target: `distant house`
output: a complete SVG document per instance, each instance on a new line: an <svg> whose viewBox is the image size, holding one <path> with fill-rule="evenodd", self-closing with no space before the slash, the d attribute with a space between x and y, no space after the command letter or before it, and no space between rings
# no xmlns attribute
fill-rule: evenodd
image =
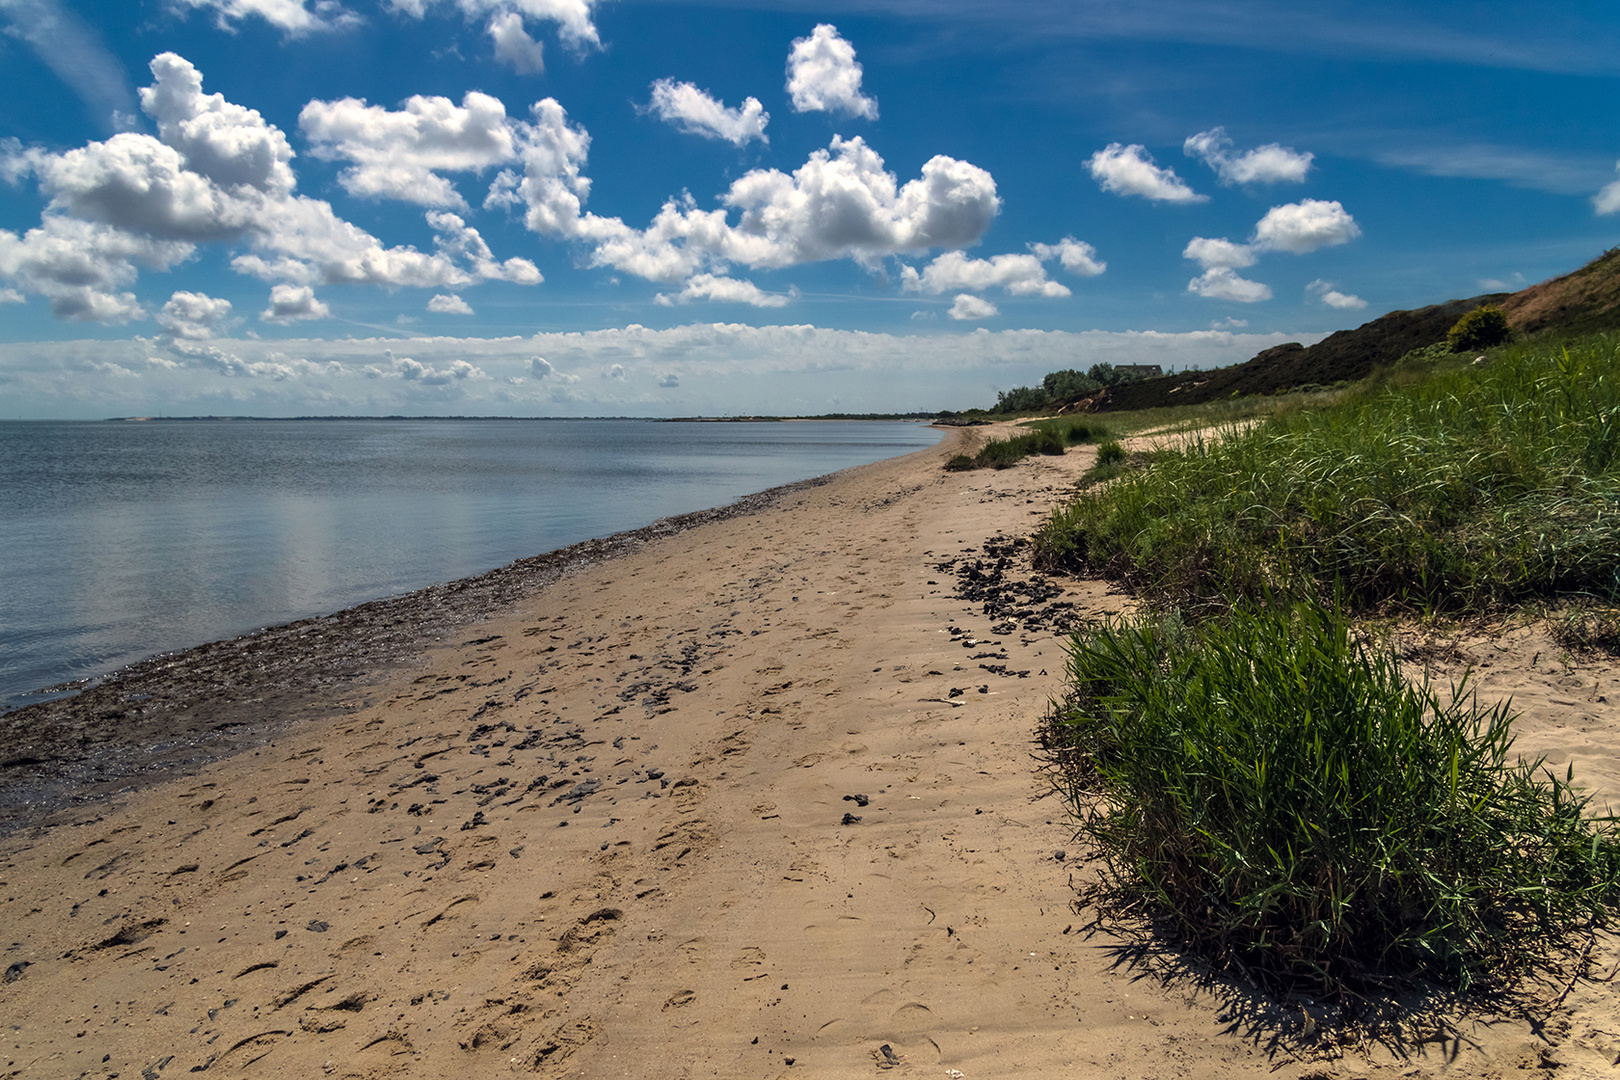
<svg viewBox="0 0 1620 1080"><path fill-rule="evenodd" d="M1161 364L1120 364L1115 366L1115 371L1121 374L1132 378L1141 379L1159 377L1164 374Z"/></svg>

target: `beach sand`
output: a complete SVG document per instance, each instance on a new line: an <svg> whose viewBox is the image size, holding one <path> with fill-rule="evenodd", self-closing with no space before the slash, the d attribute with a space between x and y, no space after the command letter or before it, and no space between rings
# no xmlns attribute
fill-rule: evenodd
<svg viewBox="0 0 1620 1080"><path fill-rule="evenodd" d="M329 700L265 729L266 696L220 694L205 727L247 715L262 733L182 760L147 783L125 775L122 794L51 810L0 839L1 1076L559 1077L1000 1076L1162 1077L1507 1076L1534 1069L1590 1077L1620 1075L1620 1001L1613 982L1579 982L1557 1008L1471 1020L1401 1053L1377 1044L1330 1053L1298 1036L1296 1006L1271 1007L1160 952L1132 960L1128 940L1084 931L1071 883L1086 875L1061 802L1040 773L1035 728L1062 685L1064 620L1124 609L1130 599L1104 584L1039 578L1018 544L1093 458L1090 448L996 472L944 473L958 432L938 447L781 493L754 511L651 533L600 558L579 558L440 630L450 638L330 686ZM1535 626L1501 628L1414 652L1443 678L1475 663L1482 693L1515 696L1524 752L1541 753L1620 804L1620 695L1614 662L1570 656ZM1615 939L1598 936L1589 963L1599 978L1620 968Z"/></svg>

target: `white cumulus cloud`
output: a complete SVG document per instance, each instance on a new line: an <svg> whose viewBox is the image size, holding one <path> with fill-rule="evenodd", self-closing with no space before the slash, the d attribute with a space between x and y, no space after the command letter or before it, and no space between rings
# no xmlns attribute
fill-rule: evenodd
<svg viewBox="0 0 1620 1080"><path fill-rule="evenodd" d="M951 319L962 321L977 321L993 317L999 314L999 309L991 302L967 293L957 295L948 313Z"/></svg>
<svg viewBox="0 0 1620 1080"><path fill-rule="evenodd" d="M328 318L330 314L328 306L316 298L312 288L306 285L279 284L273 287L270 294L270 307L260 313L260 319L267 322L286 324L293 322Z"/></svg>
<svg viewBox="0 0 1620 1080"><path fill-rule="evenodd" d="M792 43L787 66L787 87L793 108L798 112L825 111L852 117L878 118L878 106L876 100L861 93L862 67L856 60L854 47L830 24L818 24L809 37L797 39Z"/></svg>
<svg viewBox="0 0 1620 1080"><path fill-rule="evenodd" d="M1067 272L1083 277L1098 276L1106 271L1107 262L1097 259L1095 250L1091 244L1077 240L1072 237L1066 237L1054 245L1032 242L1029 247L1036 257L1044 262L1056 258Z"/></svg>
<svg viewBox="0 0 1620 1080"><path fill-rule="evenodd" d="M1041 259L1033 254L1004 254L985 259L970 258L961 251L949 251L938 256L920 272L912 266L904 265L901 269L902 288L907 291L918 291L936 294L960 290L983 291L990 288L1001 288L1011 295L1020 296L1036 295L1053 298L1067 297L1072 293L1065 285L1048 279Z"/></svg>
<svg viewBox="0 0 1620 1080"><path fill-rule="evenodd" d="M1361 230L1339 201L1305 199L1300 202L1273 207L1257 224L1254 231L1254 245L1264 250L1278 250L1296 254L1305 254L1325 247L1341 245L1361 235Z"/></svg>
<svg viewBox="0 0 1620 1080"><path fill-rule="evenodd" d="M309 102L300 113L299 126L317 158L353 162L339 174L339 182L353 196L383 197L440 207L464 207L464 199L441 173L482 171L517 161L520 135L498 99L475 91L465 94L460 107L446 97L412 96L396 112L355 98Z"/></svg>
<svg viewBox="0 0 1620 1080"><path fill-rule="evenodd" d="M452 293L435 295L428 302L426 306L428 311L441 314L475 315L474 309L458 295Z"/></svg>
<svg viewBox="0 0 1620 1080"><path fill-rule="evenodd" d="M1594 209L1597 215L1602 216L1610 215L1620 211L1620 179L1616 179L1603 187L1593 198ZM1616 162L1616 170L1620 172L1620 162Z"/></svg>
<svg viewBox="0 0 1620 1080"><path fill-rule="evenodd" d="M1223 182L1233 184L1304 182L1314 157L1312 153L1299 151L1273 143L1239 153L1234 153L1234 143L1222 126L1189 137L1185 140L1184 151L1187 156L1198 158L1214 170Z"/></svg>
<svg viewBox="0 0 1620 1080"><path fill-rule="evenodd" d="M46 297L57 319L119 323L145 318L143 309L128 288L136 281L139 265L163 271L191 257L195 246L184 241L160 240L102 224L48 213L38 227L19 235L0 228L0 279L7 280L24 292Z"/></svg>
<svg viewBox="0 0 1620 1080"><path fill-rule="evenodd" d="M544 55L543 44L530 37L524 27L522 16L513 10L498 15L489 23L488 32L494 46L494 54L497 60L509 66L519 74L538 74L544 72Z"/></svg>
<svg viewBox="0 0 1620 1080"><path fill-rule="evenodd" d="M1246 303L1254 303L1271 299L1272 293L1269 287L1262 283L1246 279L1238 275L1232 268L1223 266L1211 266L1198 277L1190 280L1187 291L1204 297Z"/></svg>
<svg viewBox="0 0 1620 1080"><path fill-rule="evenodd" d="M662 119L689 133L724 140L740 147L755 139L769 143L764 131L770 117L757 98L747 96L741 108L728 108L721 102L691 83L662 78L652 84L650 108Z"/></svg>
<svg viewBox="0 0 1620 1080"><path fill-rule="evenodd" d="M657 385L661 388L675 388L680 385L679 376L675 373L668 373L659 379Z"/></svg>
<svg viewBox="0 0 1620 1080"><path fill-rule="evenodd" d="M156 315L156 320L165 332L174 338L190 340L206 340L214 336L215 330L229 318L232 306L228 300L188 291L176 291Z"/></svg>
<svg viewBox="0 0 1620 1080"><path fill-rule="evenodd" d="M1124 145L1116 142L1093 154L1087 163L1088 169L1104 191L1121 195L1135 195L1154 201L1174 203L1196 203L1208 201L1208 196L1195 192L1170 169L1157 166L1145 147L1138 144Z"/></svg>
<svg viewBox="0 0 1620 1080"><path fill-rule="evenodd" d="M455 288L489 277L533 285L541 277L527 259L495 260L478 234L453 215L428 220L438 234L437 250L428 254L411 247L385 247L377 238L339 217L327 202L296 195L292 150L284 134L255 111L202 92L202 75L184 57L164 52L150 62L155 82L139 92L143 109L157 124L158 136L127 132L60 153L14 147L5 152L0 171L15 182L32 176L49 202L40 227L21 238L9 233L0 272L26 291L48 296L59 318L121 321L141 316L131 294L116 292L134 282L136 264L163 270L187 258L204 242L248 247L230 261L235 270L276 284L359 283ZM440 142L425 138L405 155L407 170L431 183L431 168L468 164Z"/></svg>
<svg viewBox="0 0 1620 1080"><path fill-rule="evenodd" d="M1342 310L1358 310L1366 307L1368 302L1352 294L1346 294L1335 289L1332 283L1321 279L1315 279L1306 286L1307 295L1315 297L1327 306Z"/></svg>
<svg viewBox="0 0 1620 1080"><path fill-rule="evenodd" d="M237 23L245 19L257 17L291 36L312 32L339 30L359 25L364 20L334 0L242 0L170 0L175 7L213 11L216 23L221 29L234 30Z"/></svg>
<svg viewBox="0 0 1620 1080"><path fill-rule="evenodd" d="M592 183L582 172L591 138L552 98L533 105L534 123L525 129L522 152L524 175L504 169L492 185L485 206L525 206L527 227L545 236L576 241L590 248L589 262L655 281L678 282L703 272L722 274L732 262L755 268L777 268L848 257L870 266L886 255L969 246L979 240L1001 208L993 177L980 167L939 154L923 164L920 177L902 184L863 139L834 137L828 150L819 150L790 175L774 169L756 169L737 179L719 200L723 207L705 211L690 194L668 200L645 229L637 229L617 217L602 217L582 209Z"/></svg>
<svg viewBox="0 0 1620 1080"><path fill-rule="evenodd" d="M721 302L742 303L761 308L775 308L787 306L794 297L790 295L764 292L750 281L699 273L687 281L681 291L675 295L657 294L654 301L661 305L684 304L692 300L703 299Z"/></svg>
<svg viewBox="0 0 1620 1080"><path fill-rule="evenodd" d="M533 22L551 22L557 25L559 35L564 42L577 49L600 45L599 34L593 20L593 10L598 0L386 0L388 7L396 13L419 19L425 18L430 8L447 7L459 10L469 21L514 14ZM203 0L186 0L195 3Z"/></svg>
<svg viewBox="0 0 1620 1080"><path fill-rule="evenodd" d="M1223 238L1194 237L1183 251L1183 257L1196 261L1206 269L1214 267L1224 267L1237 269L1252 266L1257 260L1258 254L1251 245L1237 243Z"/></svg>

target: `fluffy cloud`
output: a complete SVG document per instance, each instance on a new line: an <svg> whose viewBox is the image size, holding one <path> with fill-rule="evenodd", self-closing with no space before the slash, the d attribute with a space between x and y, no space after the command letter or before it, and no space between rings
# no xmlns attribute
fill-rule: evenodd
<svg viewBox="0 0 1620 1080"><path fill-rule="evenodd" d="M541 278L533 263L520 258L497 262L482 239L453 214L428 215L438 236L436 252L424 253L412 247L385 247L372 235L337 216L328 203L294 194L293 151L283 133L254 111L202 92L202 75L185 59L167 52L151 61L154 83L140 92L142 107L157 123L158 137L127 132L59 154L17 149L7 152L0 171L16 180L32 174L49 201L41 227L21 239L10 233L0 271L26 290L48 296L59 317L119 321L141 317L131 293L115 293L135 281L135 263L162 270L192 255L196 242L244 243L253 250L231 260L235 270L278 284L359 283L456 288L484 278L534 284ZM424 136L403 156L407 168L432 180L431 167L478 166L481 158L461 144L462 157ZM437 115L471 117L475 110L444 104ZM475 103L485 112L502 109L492 98ZM408 112L383 116L394 128Z"/></svg>
<svg viewBox="0 0 1620 1080"><path fill-rule="evenodd" d="M499 280L522 285L536 285L544 279L532 261L515 257L497 263L491 250L478 231L467 225L458 215L445 211L430 211L425 218L436 234L435 246L440 255L458 265L467 265L475 278L483 280Z"/></svg>
<svg viewBox="0 0 1620 1080"><path fill-rule="evenodd" d="M1243 278L1228 266L1211 266L1198 277L1190 280L1187 291L1203 297L1246 303L1254 303L1271 299L1272 293L1269 287L1264 284Z"/></svg>
<svg viewBox="0 0 1620 1080"><path fill-rule="evenodd" d="M175 7L206 10L214 12L216 24L222 29L234 31L236 22L253 17L260 18L291 36L312 32L337 30L359 25L363 20L334 0L315 0L312 6L308 0L170 0Z"/></svg>
<svg viewBox="0 0 1620 1080"><path fill-rule="evenodd" d="M738 179L720 200L725 209L701 210L690 195L667 201L646 229L636 229L620 219L582 211L591 183L582 170L591 139L552 98L533 105L534 123L525 127L521 154L525 167L522 179L508 169L497 176L484 205L525 205L527 226L540 234L588 244L591 265L609 267L655 281L680 282L702 272L722 272L733 262L756 268L776 268L847 257L871 265L886 255L971 245L980 239L1001 207L993 176L977 166L939 154L922 165L921 176L902 185L863 139L834 137L828 150L817 151L790 176L777 170L753 170ZM735 225L728 219L728 209L739 213Z"/></svg>
<svg viewBox="0 0 1620 1080"><path fill-rule="evenodd" d="M474 309L457 294L437 294L428 301L426 306L428 311L440 314L448 314L471 315L475 314Z"/></svg>
<svg viewBox="0 0 1620 1080"><path fill-rule="evenodd" d="M1057 244L1031 243L1029 247L1036 257L1044 262L1056 258L1067 272L1084 277L1097 276L1106 271L1107 263L1097 259L1095 250L1089 243L1078 241L1071 237L1066 237Z"/></svg>
<svg viewBox="0 0 1620 1080"><path fill-rule="evenodd" d="M1208 196L1196 193L1170 169L1158 167L1144 146L1137 144L1127 145L1111 142L1105 149L1095 153L1087 162L1088 169L1104 190L1115 194L1140 196L1153 201L1176 203L1196 203L1208 201Z"/></svg>
<svg viewBox="0 0 1620 1080"><path fill-rule="evenodd" d="M1296 254L1305 254L1325 247L1343 244L1360 235L1361 229L1338 201L1307 199L1298 203L1275 206L1256 224L1253 243L1263 250L1278 250Z"/></svg>
<svg viewBox="0 0 1620 1080"><path fill-rule="evenodd" d="M318 158L353 162L337 178L347 192L362 197L385 197L436 207L464 207L465 201L441 172L476 172L517 161L519 132L514 128L501 101L484 93L468 92L459 107L446 97L412 96L395 112L354 98L309 102L300 113L299 128L312 145L310 152Z"/></svg>
<svg viewBox="0 0 1620 1080"><path fill-rule="evenodd" d="M195 248L188 242L154 239L106 225L49 214L38 227L20 235L0 229L0 278L11 282L23 292L46 296L57 319L119 323L144 318L144 313L134 295L126 290L138 277L138 265L162 271L189 258Z"/></svg>
<svg viewBox="0 0 1620 1080"><path fill-rule="evenodd" d="M1327 306L1342 310L1358 310L1367 307L1366 301L1352 294L1347 294L1336 290L1331 282L1316 278L1306 286L1306 294L1315 297Z"/></svg>
<svg viewBox="0 0 1620 1080"><path fill-rule="evenodd" d="M506 64L519 74L541 74L544 70L543 45L529 36L524 27L522 16L515 12L507 12L492 19L488 27L488 33L492 40L496 59Z"/></svg>
<svg viewBox="0 0 1620 1080"><path fill-rule="evenodd" d="M214 336L215 330L229 318L232 306L228 300L187 291L176 291L156 315L156 320L163 330L173 338L189 340L206 340Z"/></svg>
<svg viewBox="0 0 1620 1080"><path fill-rule="evenodd" d="M1005 254L986 259L972 259L960 251L949 251L938 256L920 272L908 264L901 268L902 288L907 291L918 291L936 294L963 289L977 291L998 287L1015 296L1067 297L1072 293L1066 286L1048 279L1040 258L1034 254Z"/></svg>
<svg viewBox="0 0 1620 1080"><path fill-rule="evenodd" d="M680 384L678 375L674 373L668 373L660 378L657 383L658 386L665 389L678 387Z"/></svg>
<svg viewBox="0 0 1620 1080"><path fill-rule="evenodd" d="M948 313L951 319L962 321L975 321L990 318L999 314L999 309L991 302L967 293L957 295Z"/></svg>
<svg viewBox="0 0 1620 1080"><path fill-rule="evenodd" d="M562 40L576 48L600 45L600 39L592 18L592 10L598 0L386 0L390 9L397 13L420 19L425 17L430 7L452 7L462 12L468 19L479 20L493 16L497 20L504 16L513 14L537 22L555 22ZM205 0L185 0L191 3L205 2Z"/></svg>
<svg viewBox="0 0 1620 1080"><path fill-rule="evenodd" d="M1593 198L1594 208L1597 215L1604 216L1620 212L1620 178L1604 186ZM1616 170L1620 172L1620 162L1616 162Z"/></svg>
<svg viewBox="0 0 1620 1080"><path fill-rule="evenodd" d="M653 83L650 107L660 118L675 125L685 132L728 141L739 147L754 139L769 143L764 131L770 117L758 100L750 95L741 108L731 109L691 83L660 79Z"/></svg>
<svg viewBox="0 0 1620 1080"><path fill-rule="evenodd" d="M286 324L294 322L328 318L331 314L327 305L317 299L311 287L286 284L280 284L273 287L270 294L270 307L260 313L260 319L267 322Z"/></svg>
<svg viewBox="0 0 1620 1080"><path fill-rule="evenodd" d="M552 382L571 383L578 381L578 376L563 373L557 369L544 358L536 356L529 359L528 372L534 378L540 380L551 380Z"/></svg>
<svg viewBox="0 0 1620 1080"><path fill-rule="evenodd" d="M1200 159L1217 173L1223 182L1233 184L1303 182L1310 168L1314 155L1308 152L1301 152L1273 143L1240 153L1233 153L1234 143L1222 126L1194 135L1185 140L1184 151L1187 156Z"/></svg>
<svg viewBox="0 0 1620 1080"><path fill-rule="evenodd" d="M660 293L655 296L655 301L661 305L683 304L695 299L704 299L723 302L742 303L763 308L774 308L786 306L793 299L791 295L768 293L761 290L751 282L708 274L699 274L687 281L681 292L672 296Z"/></svg>
<svg viewBox="0 0 1620 1080"><path fill-rule="evenodd" d="M1233 242L1224 238L1214 238L1194 237L1183 251L1183 257L1196 261L1207 270L1214 267L1245 268L1253 265L1259 256L1252 246Z"/></svg>
<svg viewBox="0 0 1620 1080"><path fill-rule="evenodd" d="M7 288L0 288L0 303L26 303L26 298L23 293L15 289Z"/></svg>
<svg viewBox="0 0 1620 1080"><path fill-rule="evenodd" d="M454 360L444 368L438 369L408 357L394 360L395 372L402 380L428 386L441 386L473 379L484 379L488 377L481 369L461 359Z"/></svg>
<svg viewBox="0 0 1620 1080"><path fill-rule="evenodd" d="M787 67L787 87L793 108L798 112L823 111L875 120L879 114L876 100L864 95L861 89L862 67L856 60L854 47L839 35L835 26L819 23L809 37L796 39L792 44Z"/></svg>

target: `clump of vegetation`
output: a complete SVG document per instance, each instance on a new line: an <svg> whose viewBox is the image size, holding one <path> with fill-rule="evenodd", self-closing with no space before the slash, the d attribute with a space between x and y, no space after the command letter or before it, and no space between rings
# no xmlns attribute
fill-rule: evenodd
<svg viewBox="0 0 1620 1080"><path fill-rule="evenodd" d="M1044 737L1072 811L1101 859L1102 880L1090 897L1106 910L1150 908L1189 948L1269 989L1348 997L1422 981L1460 987L1509 979L1546 954L1570 927L1601 920L1620 894L1620 841L1613 818L1590 819L1586 800L1570 783L1512 755L1511 717L1503 705L1481 710L1460 685L1445 695L1406 682L1393 658L1354 637L1341 610L1317 605L1240 609L1190 630L1177 616L1105 623L1074 635L1068 668L1072 698L1053 713Z"/></svg>
<svg viewBox="0 0 1620 1080"><path fill-rule="evenodd" d="M1000 469L1008 468L1024 458L1036 454L1060 456L1065 452L1064 438L1054 431L1047 429L1038 429L1023 435L1013 436L1006 439L990 439L975 457L975 462L981 467Z"/></svg>
<svg viewBox="0 0 1620 1080"><path fill-rule="evenodd" d="M1108 429L1098 424L1061 418L1030 422L1028 433L1004 439L992 439L972 454L957 454L944 465L948 471L964 471L976 468L1004 469L1029 456L1037 454L1062 456L1066 446L1094 441L1108 436Z"/></svg>
<svg viewBox="0 0 1620 1080"><path fill-rule="evenodd" d="M1111 440L1102 443L1098 448L1097 463L1101 466L1109 466L1125 461L1126 453L1123 447L1118 441Z"/></svg>
<svg viewBox="0 0 1620 1080"><path fill-rule="evenodd" d="M1447 341L1452 352L1478 351L1506 343L1511 335L1506 313L1499 307L1486 305L1465 314L1447 331Z"/></svg>
<svg viewBox="0 0 1620 1080"><path fill-rule="evenodd" d="M1464 612L1579 592L1607 598L1620 590L1614 555L1620 542L1620 342L1599 335L1563 348L1509 347L1487 367L1457 367L1411 385L1385 382L1321 410L1284 410L1252 426L1155 455L1151 468L1127 471L1113 483L1054 512L1035 539L1038 565L1127 580L1161 606L1223 605L1234 598L1340 591L1354 607Z"/></svg>

